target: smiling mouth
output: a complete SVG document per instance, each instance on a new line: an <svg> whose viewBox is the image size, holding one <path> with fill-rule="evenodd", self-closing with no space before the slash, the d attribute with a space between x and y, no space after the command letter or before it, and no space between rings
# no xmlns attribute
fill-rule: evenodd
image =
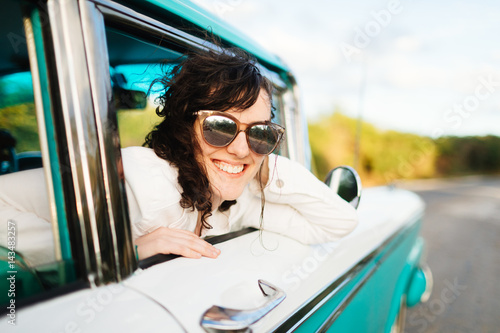
<svg viewBox="0 0 500 333"><path fill-rule="evenodd" d="M244 169L244 165L233 165L219 161L214 161L214 165L219 169L225 172L232 174L236 174L241 173Z"/></svg>

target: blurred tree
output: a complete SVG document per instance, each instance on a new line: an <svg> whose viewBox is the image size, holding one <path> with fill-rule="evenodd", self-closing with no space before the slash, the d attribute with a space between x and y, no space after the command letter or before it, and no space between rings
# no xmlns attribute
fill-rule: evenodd
<svg viewBox="0 0 500 333"><path fill-rule="evenodd" d="M491 173L500 171L500 138L492 135L486 136L472 136L464 137L450 136L442 137L436 140L437 145L439 152L439 157L436 164L439 175L451 175L477 173Z"/></svg>
<svg viewBox="0 0 500 333"><path fill-rule="evenodd" d="M9 132L16 140L16 144L15 148L16 152L31 151L39 151L40 149L37 124L32 85L31 76L30 72L24 72L20 73L16 73L0 77L0 128Z"/></svg>
<svg viewBox="0 0 500 333"><path fill-rule="evenodd" d="M436 147L431 139L412 134L402 133L394 131L382 131L366 122L362 124L362 130L358 171L365 185L371 185L388 183L400 178L411 178L432 177L435 173ZM323 117L318 120L309 124L309 131L312 154L317 171L317 175L321 180L330 169L341 164L352 165L354 160L354 151L356 124L356 120L347 116L336 110L332 115Z"/></svg>

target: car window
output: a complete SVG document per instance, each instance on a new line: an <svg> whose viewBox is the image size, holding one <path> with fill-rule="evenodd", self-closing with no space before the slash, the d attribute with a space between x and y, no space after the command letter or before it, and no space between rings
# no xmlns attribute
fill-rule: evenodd
<svg viewBox="0 0 500 333"><path fill-rule="evenodd" d="M21 9L22 2L10 0L2 3L3 8L0 13L2 44L0 55L0 291L0 304L9 304L47 291L73 280L71 260L63 261L60 255L56 255L55 249L59 247L58 237L54 237L50 202L45 173L39 131L40 125L34 100L33 76L30 70L28 51Z"/></svg>
<svg viewBox="0 0 500 333"><path fill-rule="evenodd" d="M168 67L160 64L149 63L151 64L128 64L120 65L110 68L115 101L117 108L117 116L121 147L140 146L144 143L145 137L160 120L156 113L156 107L153 101L159 92L154 89L149 89L154 79L160 77L163 68ZM129 91L136 92L149 93L149 97L144 96L144 101L142 105L125 105L124 100L130 99L130 95L134 95ZM116 82L120 80L120 85Z"/></svg>
<svg viewBox="0 0 500 333"><path fill-rule="evenodd" d="M104 15L104 22L109 62L110 77L114 104L117 116L118 129L121 148L132 146L142 146L148 133L163 119L156 115L157 104L155 100L162 92L163 84L151 85L155 80L162 79L171 67L180 63L188 47L202 47L199 43L203 45L209 44L202 40L195 41L196 37L185 35L185 39L163 35L154 36L155 31L149 31L147 26L138 26L143 23L117 21L111 16ZM275 111L275 117L273 121L284 125L283 85L274 93L273 100ZM277 153L288 156L287 142L285 141ZM133 207L138 205L128 198L129 214L133 215ZM165 258L161 258L154 263L162 262ZM142 96L143 102L141 102L141 93L148 96ZM264 74L270 71L262 69ZM182 32L177 35L183 36Z"/></svg>
<svg viewBox="0 0 500 333"><path fill-rule="evenodd" d="M182 59L182 52L175 50L164 45L156 45L142 40L137 36L131 35L115 27L106 27L106 36L110 66L110 72L111 82L117 115L120 138L122 148L132 146L140 146L145 142L145 137L161 120L156 113L157 105L154 101L162 91L162 86L159 84L151 86L155 79L160 79L174 66ZM278 91L273 95L274 117L273 121L282 124L284 123L284 116L282 92ZM127 101L134 100L133 96L137 96L139 92L147 94L143 104L139 103L127 103ZM286 137L279 150L275 152L288 157Z"/></svg>
<svg viewBox="0 0 500 333"><path fill-rule="evenodd" d="M0 77L0 123L2 126L0 134L2 139L1 143L0 172L1 175L9 173L42 167L37 125L35 114L35 109L32 84L31 72L18 72L11 74L6 74Z"/></svg>
<svg viewBox="0 0 500 333"><path fill-rule="evenodd" d="M117 116L121 147L140 146L144 143L145 137L160 120L156 113L156 106L154 102L160 91L154 87L150 89L152 82L156 79L160 79L165 72L179 61L182 54L164 47L152 44L112 27L106 27L106 37L110 67L110 75L115 107L117 111Z"/></svg>
<svg viewBox="0 0 500 333"><path fill-rule="evenodd" d="M273 99L274 117L272 121L286 126L285 121L283 99L283 94L280 90L276 90L273 95ZM283 156L289 157L288 139L288 135L285 135L277 151L273 152Z"/></svg>

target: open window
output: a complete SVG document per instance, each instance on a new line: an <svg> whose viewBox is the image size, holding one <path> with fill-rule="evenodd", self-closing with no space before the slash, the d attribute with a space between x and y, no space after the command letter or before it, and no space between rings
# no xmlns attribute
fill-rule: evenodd
<svg viewBox="0 0 500 333"><path fill-rule="evenodd" d="M64 203L61 199L60 180L53 172L52 166L58 168L57 155L50 155L48 146L54 144L50 121L46 116L50 111L43 102L42 93L47 94L48 81L46 64L44 58L44 41L40 33L41 23L46 14L43 8L36 7L25 1L6 0L2 2L0 17L2 24L2 48L0 52L0 291L0 304L22 304L73 282L76 278L64 214Z"/></svg>
<svg viewBox="0 0 500 333"><path fill-rule="evenodd" d="M113 6L98 5L90 10L94 16L102 16L104 35L101 50L107 50L107 56L109 64L109 84L111 88L113 98L111 104L115 109L121 148L132 146L140 146L144 144L146 136L161 119L156 114L155 99L161 91L161 86L150 86L157 79L161 79L170 68L178 64L188 50L193 50L211 48L216 49L217 47L197 36L193 31L189 34L169 26L167 22L159 22L149 19L146 24L137 13L132 12L115 4ZM277 75L264 67L261 67L263 74L269 77L276 85L276 92L273 98L275 113L274 121L280 123L284 122L283 92L286 91L286 86ZM289 150L285 142L278 153L289 157ZM141 104L137 101L127 104L130 100L134 101L133 96L146 98L145 93L148 93L147 98ZM155 263L163 261L156 258ZM238 233L231 237L237 237ZM141 267L149 266L141 264Z"/></svg>
<svg viewBox="0 0 500 333"><path fill-rule="evenodd" d="M178 64L183 58L186 51L195 49L218 48L208 41L186 34L167 25L162 25L160 29L153 24L147 25L132 17L126 18L104 7L100 7L103 14L105 25L106 42L110 68L110 78L113 91L113 98L117 113L121 147L136 146L142 145L146 136L161 119L156 114L156 108L155 99L161 91L161 85L151 85L155 79L161 79L170 68ZM273 96L275 115L274 122L283 123L284 115L283 99L284 85L276 74L262 67L262 71L276 84L276 92ZM288 148L282 145L282 149L277 153L288 156ZM133 100L132 96L140 97L141 102L128 104L128 101Z"/></svg>

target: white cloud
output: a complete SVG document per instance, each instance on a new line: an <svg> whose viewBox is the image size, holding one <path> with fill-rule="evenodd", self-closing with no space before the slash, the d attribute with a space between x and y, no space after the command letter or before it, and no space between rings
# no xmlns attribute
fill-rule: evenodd
<svg viewBox="0 0 500 333"><path fill-rule="evenodd" d="M390 23L377 35L372 38L369 46L362 50L366 57L357 57L349 64L338 47L343 42L352 44L356 27L362 27L373 18L372 12L386 8L388 2L384 0L376 1L360 0L352 2L344 2L311 0L306 2L278 0L194 0L213 11L214 5L225 4L231 6L222 15L224 19L285 60L294 72L299 82L306 112L311 119L319 113L331 110L338 104L347 113L354 116L359 112L359 96L363 67L366 66L367 77L363 113L365 118L381 127L431 134L434 129L439 128L470 134L479 134L489 132L500 134L500 127L493 125L499 123L500 103L500 86L495 96L484 102L474 115L470 117L458 129L450 129L444 118L445 112L455 103L459 103L477 87L479 76L492 74L500 82L500 52L497 35L500 30L500 6L496 1L473 2L403 2L403 11L392 18Z"/></svg>
<svg viewBox="0 0 500 333"><path fill-rule="evenodd" d="M421 41L418 39L412 36L403 36L396 39L394 43L396 49L402 52L415 52L420 49L421 45Z"/></svg>

